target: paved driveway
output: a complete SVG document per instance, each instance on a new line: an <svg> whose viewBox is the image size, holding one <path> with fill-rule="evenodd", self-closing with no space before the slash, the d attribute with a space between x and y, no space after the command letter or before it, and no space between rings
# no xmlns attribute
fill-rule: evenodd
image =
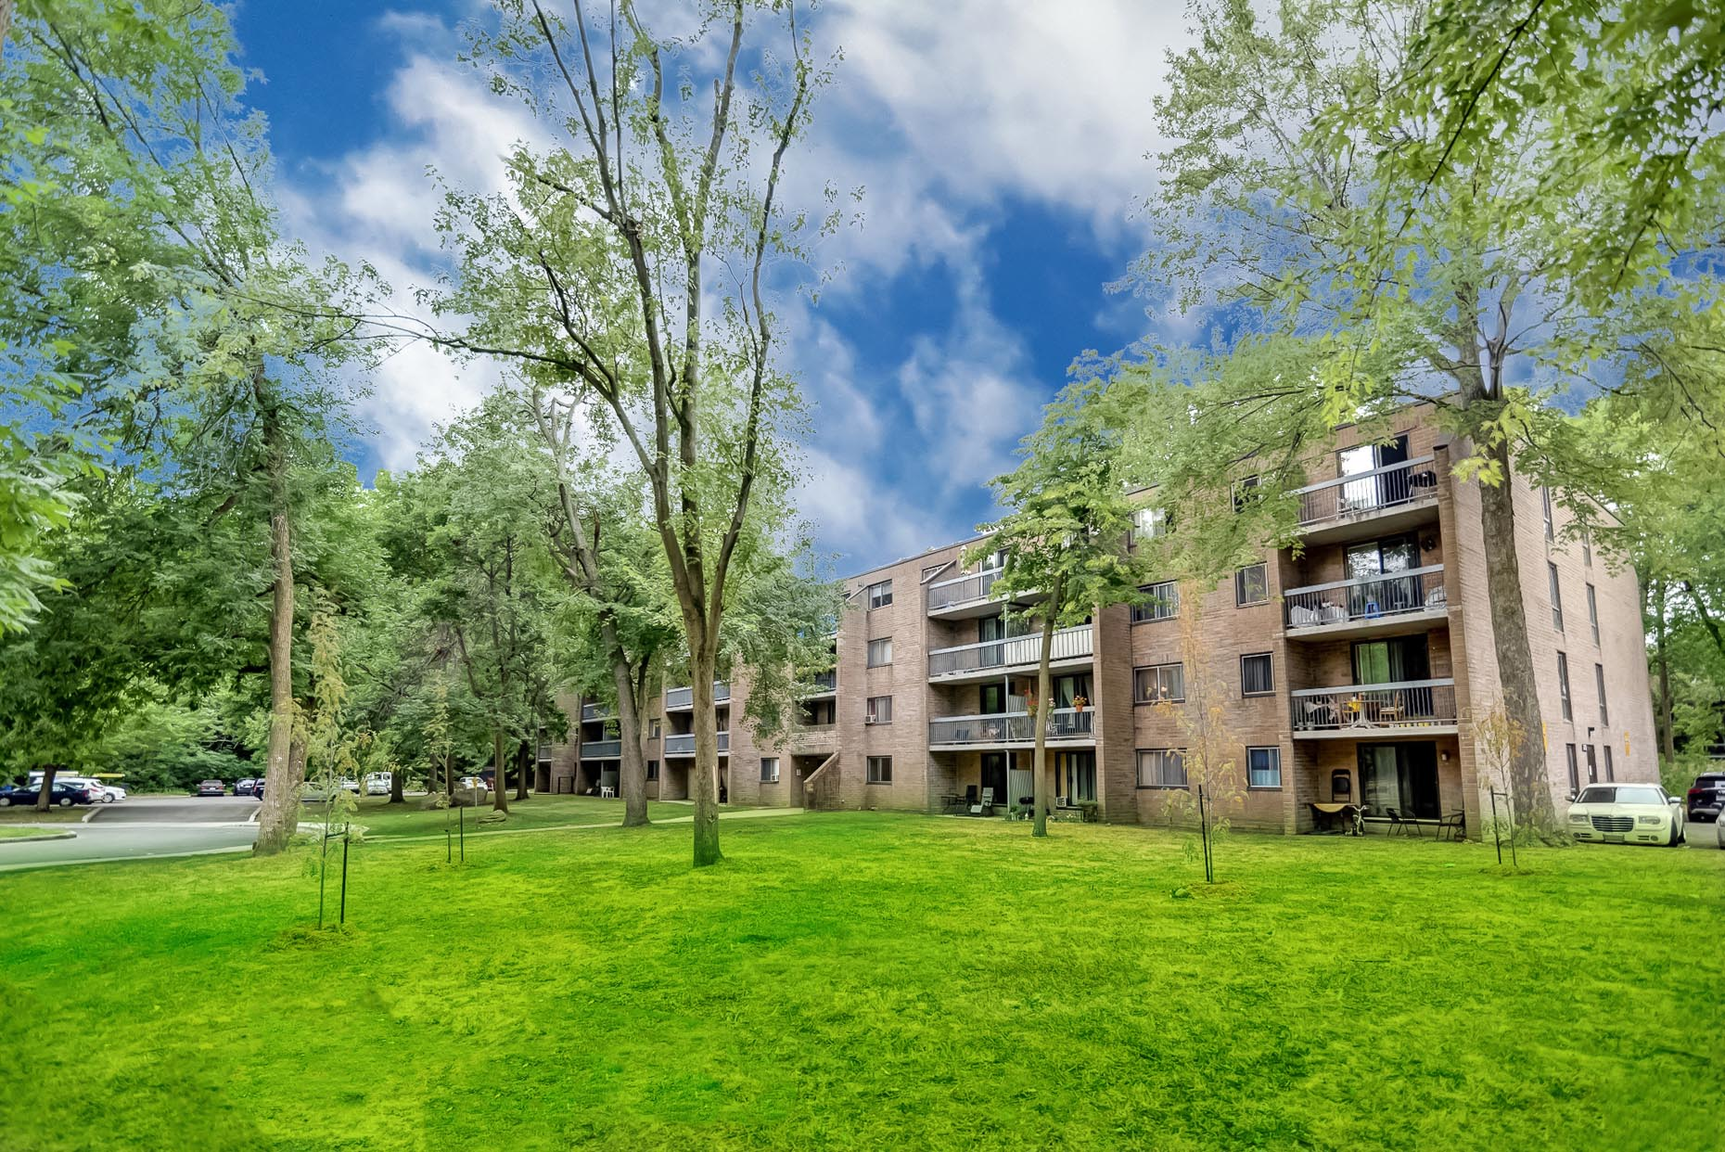
<svg viewBox="0 0 1725 1152"><path fill-rule="evenodd" d="M74 832L75 838L20 842L0 841L0 872L29 868L249 850L256 837L257 826L250 822L260 803L252 798L138 797L94 809L87 822L51 825L55 832Z"/></svg>

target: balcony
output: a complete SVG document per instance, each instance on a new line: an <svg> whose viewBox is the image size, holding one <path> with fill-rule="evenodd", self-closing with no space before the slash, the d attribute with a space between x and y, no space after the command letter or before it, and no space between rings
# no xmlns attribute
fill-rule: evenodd
<svg viewBox="0 0 1725 1152"><path fill-rule="evenodd" d="M1041 635L1037 632L1026 635L935 650L928 653L930 682L955 683L978 682L1037 667L1040 655ZM1075 664L1088 665L1093 657L1093 625L1083 624L1054 632L1050 668L1064 668Z"/></svg>
<svg viewBox="0 0 1725 1152"><path fill-rule="evenodd" d="M990 568L977 573L929 584L927 591L927 614L932 617L955 619L989 614L998 604L989 593L1002 571L998 568Z"/></svg>
<svg viewBox="0 0 1725 1152"><path fill-rule="evenodd" d="M949 749L973 747L1033 747L1035 737L1034 716L1027 711L980 716L950 717L930 721L929 747ZM1049 713L1046 741L1051 744L1092 743L1095 710L1055 709Z"/></svg>
<svg viewBox="0 0 1725 1152"><path fill-rule="evenodd" d="M693 704L692 686L667 689L664 694L664 708L666 712L692 710ZM715 681L713 687L715 705L728 702L730 697L730 687L727 681Z"/></svg>
<svg viewBox="0 0 1725 1152"><path fill-rule="evenodd" d="M1291 693L1293 736L1298 739L1368 739L1455 734L1458 730L1456 703L1453 678L1299 690Z"/></svg>
<svg viewBox="0 0 1725 1152"><path fill-rule="evenodd" d="M603 740L584 741L580 744L579 753L580 760L588 760L617 759L621 754L621 739L605 739Z"/></svg>
<svg viewBox="0 0 1725 1152"><path fill-rule="evenodd" d="M835 724L800 724L792 727L788 735L788 746L793 752L802 753L831 752L837 745L837 729Z"/></svg>
<svg viewBox="0 0 1725 1152"><path fill-rule="evenodd" d="M818 699L833 696L836 692L836 671L828 671L810 676L807 682L810 686L809 690L802 695L802 699Z"/></svg>
<svg viewBox="0 0 1725 1152"><path fill-rule="evenodd" d="M695 756L695 737L693 733L664 735L662 745L662 755L667 758L691 757ZM728 754L729 731L721 731L717 734L718 750L720 754Z"/></svg>
<svg viewBox="0 0 1725 1152"><path fill-rule="evenodd" d="M1307 543L1342 540L1406 529L1435 517L1439 477L1430 467L1435 457L1429 455L1331 479L1296 490L1300 501L1299 520Z"/></svg>
<svg viewBox="0 0 1725 1152"><path fill-rule="evenodd" d="M1283 594L1287 634L1290 639L1326 639L1416 632L1447 619L1447 594L1443 579L1444 565L1433 565L1396 573L1289 589Z"/></svg>
<svg viewBox="0 0 1725 1152"><path fill-rule="evenodd" d="M581 718L582 722L606 720L613 717L615 713L611 706L601 703L584 703L581 708Z"/></svg>

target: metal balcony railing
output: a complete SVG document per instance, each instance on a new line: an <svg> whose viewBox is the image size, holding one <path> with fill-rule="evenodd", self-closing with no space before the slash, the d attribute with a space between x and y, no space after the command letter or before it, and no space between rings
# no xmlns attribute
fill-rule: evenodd
<svg viewBox="0 0 1725 1152"><path fill-rule="evenodd" d="M693 733L684 734L667 734L663 737L662 754L666 757L692 757L695 753L695 737ZM719 753L727 753L729 745L729 731L720 731L717 735L718 749Z"/></svg>
<svg viewBox="0 0 1725 1152"><path fill-rule="evenodd" d="M614 714L614 710L608 705L601 703L584 703L581 709L581 721L595 721L611 718Z"/></svg>
<svg viewBox="0 0 1725 1152"><path fill-rule="evenodd" d="M1442 565L1433 565L1400 572L1290 589L1284 593L1286 623L1289 628L1318 627L1400 615L1443 607L1446 599Z"/></svg>
<svg viewBox="0 0 1725 1152"><path fill-rule="evenodd" d="M968 575L930 584L927 593L927 609L931 611L956 605L989 599L990 590L1000 575L1002 569L995 568Z"/></svg>
<svg viewBox="0 0 1725 1152"><path fill-rule="evenodd" d="M985 670L1015 668L1035 665L1039 662L1041 637L1039 632L1026 635L936 650L929 652L929 676L933 678ZM1052 640L1051 663L1093 655L1093 625L1084 624L1055 631Z"/></svg>
<svg viewBox="0 0 1725 1152"><path fill-rule="evenodd" d="M1375 729L1446 726L1458 722L1453 678L1447 678L1366 685L1354 685L1303 690L1291 692L1292 721L1295 732L1359 731L1363 734Z"/></svg>
<svg viewBox="0 0 1725 1152"><path fill-rule="evenodd" d="M693 705L693 694L692 685L667 689L664 695L664 707L666 711L691 709ZM730 698L730 685L723 681L715 681L713 687L715 704L726 703Z"/></svg>
<svg viewBox="0 0 1725 1152"><path fill-rule="evenodd" d="M984 745L1014 743L1033 743L1035 738L1034 716L1026 711L982 716L951 717L930 721L930 745ZM1046 737L1051 741L1091 738L1096 710L1054 709L1049 713Z"/></svg>
<svg viewBox="0 0 1725 1152"><path fill-rule="evenodd" d="M836 671L830 670L825 672L814 674L808 678L810 689L808 695L812 697L833 694L836 690Z"/></svg>
<svg viewBox="0 0 1725 1152"><path fill-rule="evenodd" d="M1300 501L1300 522L1302 526L1313 526L1372 511L1412 503L1436 495L1437 475L1429 466L1435 457L1427 456L1311 484L1297 491Z"/></svg>
<svg viewBox="0 0 1725 1152"><path fill-rule="evenodd" d="M605 740L583 741L580 746L579 754L582 760L608 759L620 758L621 753L621 739L607 739Z"/></svg>

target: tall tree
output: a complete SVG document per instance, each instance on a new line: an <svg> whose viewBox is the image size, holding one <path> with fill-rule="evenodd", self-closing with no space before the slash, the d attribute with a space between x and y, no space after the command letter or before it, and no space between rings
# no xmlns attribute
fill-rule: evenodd
<svg viewBox="0 0 1725 1152"><path fill-rule="evenodd" d="M717 741L712 685L719 657L728 586L757 490L788 484L780 436L796 390L774 367L780 323L768 304L774 263L801 261L810 221L779 203L787 153L809 122L811 95L825 80L794 4L731 0L702 4L698 26L680 37L656 32L632 0L594 16L577 0L571 20L549 12L536 0L498 0L499 28L477 40L472 57L492 72L493 86L523 99L550 144L513 150L506 196L453 196L442 221L461 263L457 286L437 302L446 315L474 318L464 332L434 336L446 346L506 358L544 389L595 399L608 410L643 472L679 608L694 690L694 864L702 867L719 861Z"/></svg>
<svg viewBox="0 0 1725 1152"><path fill-rule="evenodd" d="M1114 418L1120 398L1110 395L1111 388L1130 389L1128 382L1112 385L1094 377L1070 385L1045 409L1043 425L1023 441L1018 468L993 482L997 502L1010 511L996 523L978 528L989 535L976 556L1001 549L1006 560L993 588L997 598L1034 600L1041 631L1034 721L1033 836L1045 836L1050 794L1046 746L1052 690L1050 667L1055 629L1084 622L1102 606L1139 599L1145 570L1129 543L1134 509L1124 480L1121 424Z"/></svg>

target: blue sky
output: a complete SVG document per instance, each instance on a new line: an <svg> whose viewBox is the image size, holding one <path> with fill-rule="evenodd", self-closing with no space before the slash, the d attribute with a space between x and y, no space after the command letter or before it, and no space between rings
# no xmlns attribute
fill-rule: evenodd
<svg viewBox="0 0 1725 1152"><path fill-rule="evenodd" d="M1105 290L1146 243L1132 211L1154 182L1151 100L1179 21L1163 6L1096 1L1003 5L991 0L845 0L823 6L817 35L846 51L833 88L824 94L804 170L865 191L862 224L831 240L820 257L843 268L817 304L785 303L790 360L813 410L799 504L842 571L854 571L968 535L993 510L984 482L1010 465L1012 450L1083 349L1115 350L1146 334L1152 324L1138 301ZM427 163L471 187L497 184L497 155L530 128L518 106L489 92L458 59L460 21L484 16L477 0L419 0L390 7L327 1L243 0L235 18L246 64L265 75L247 96L270 117L289 227L313 246L374 263L398 290L432 280L438 265ZM418 348L386 363L362 412L374 432L361 448L365 468L406 466L433 425L478 398L491 379Z"/></svg>

